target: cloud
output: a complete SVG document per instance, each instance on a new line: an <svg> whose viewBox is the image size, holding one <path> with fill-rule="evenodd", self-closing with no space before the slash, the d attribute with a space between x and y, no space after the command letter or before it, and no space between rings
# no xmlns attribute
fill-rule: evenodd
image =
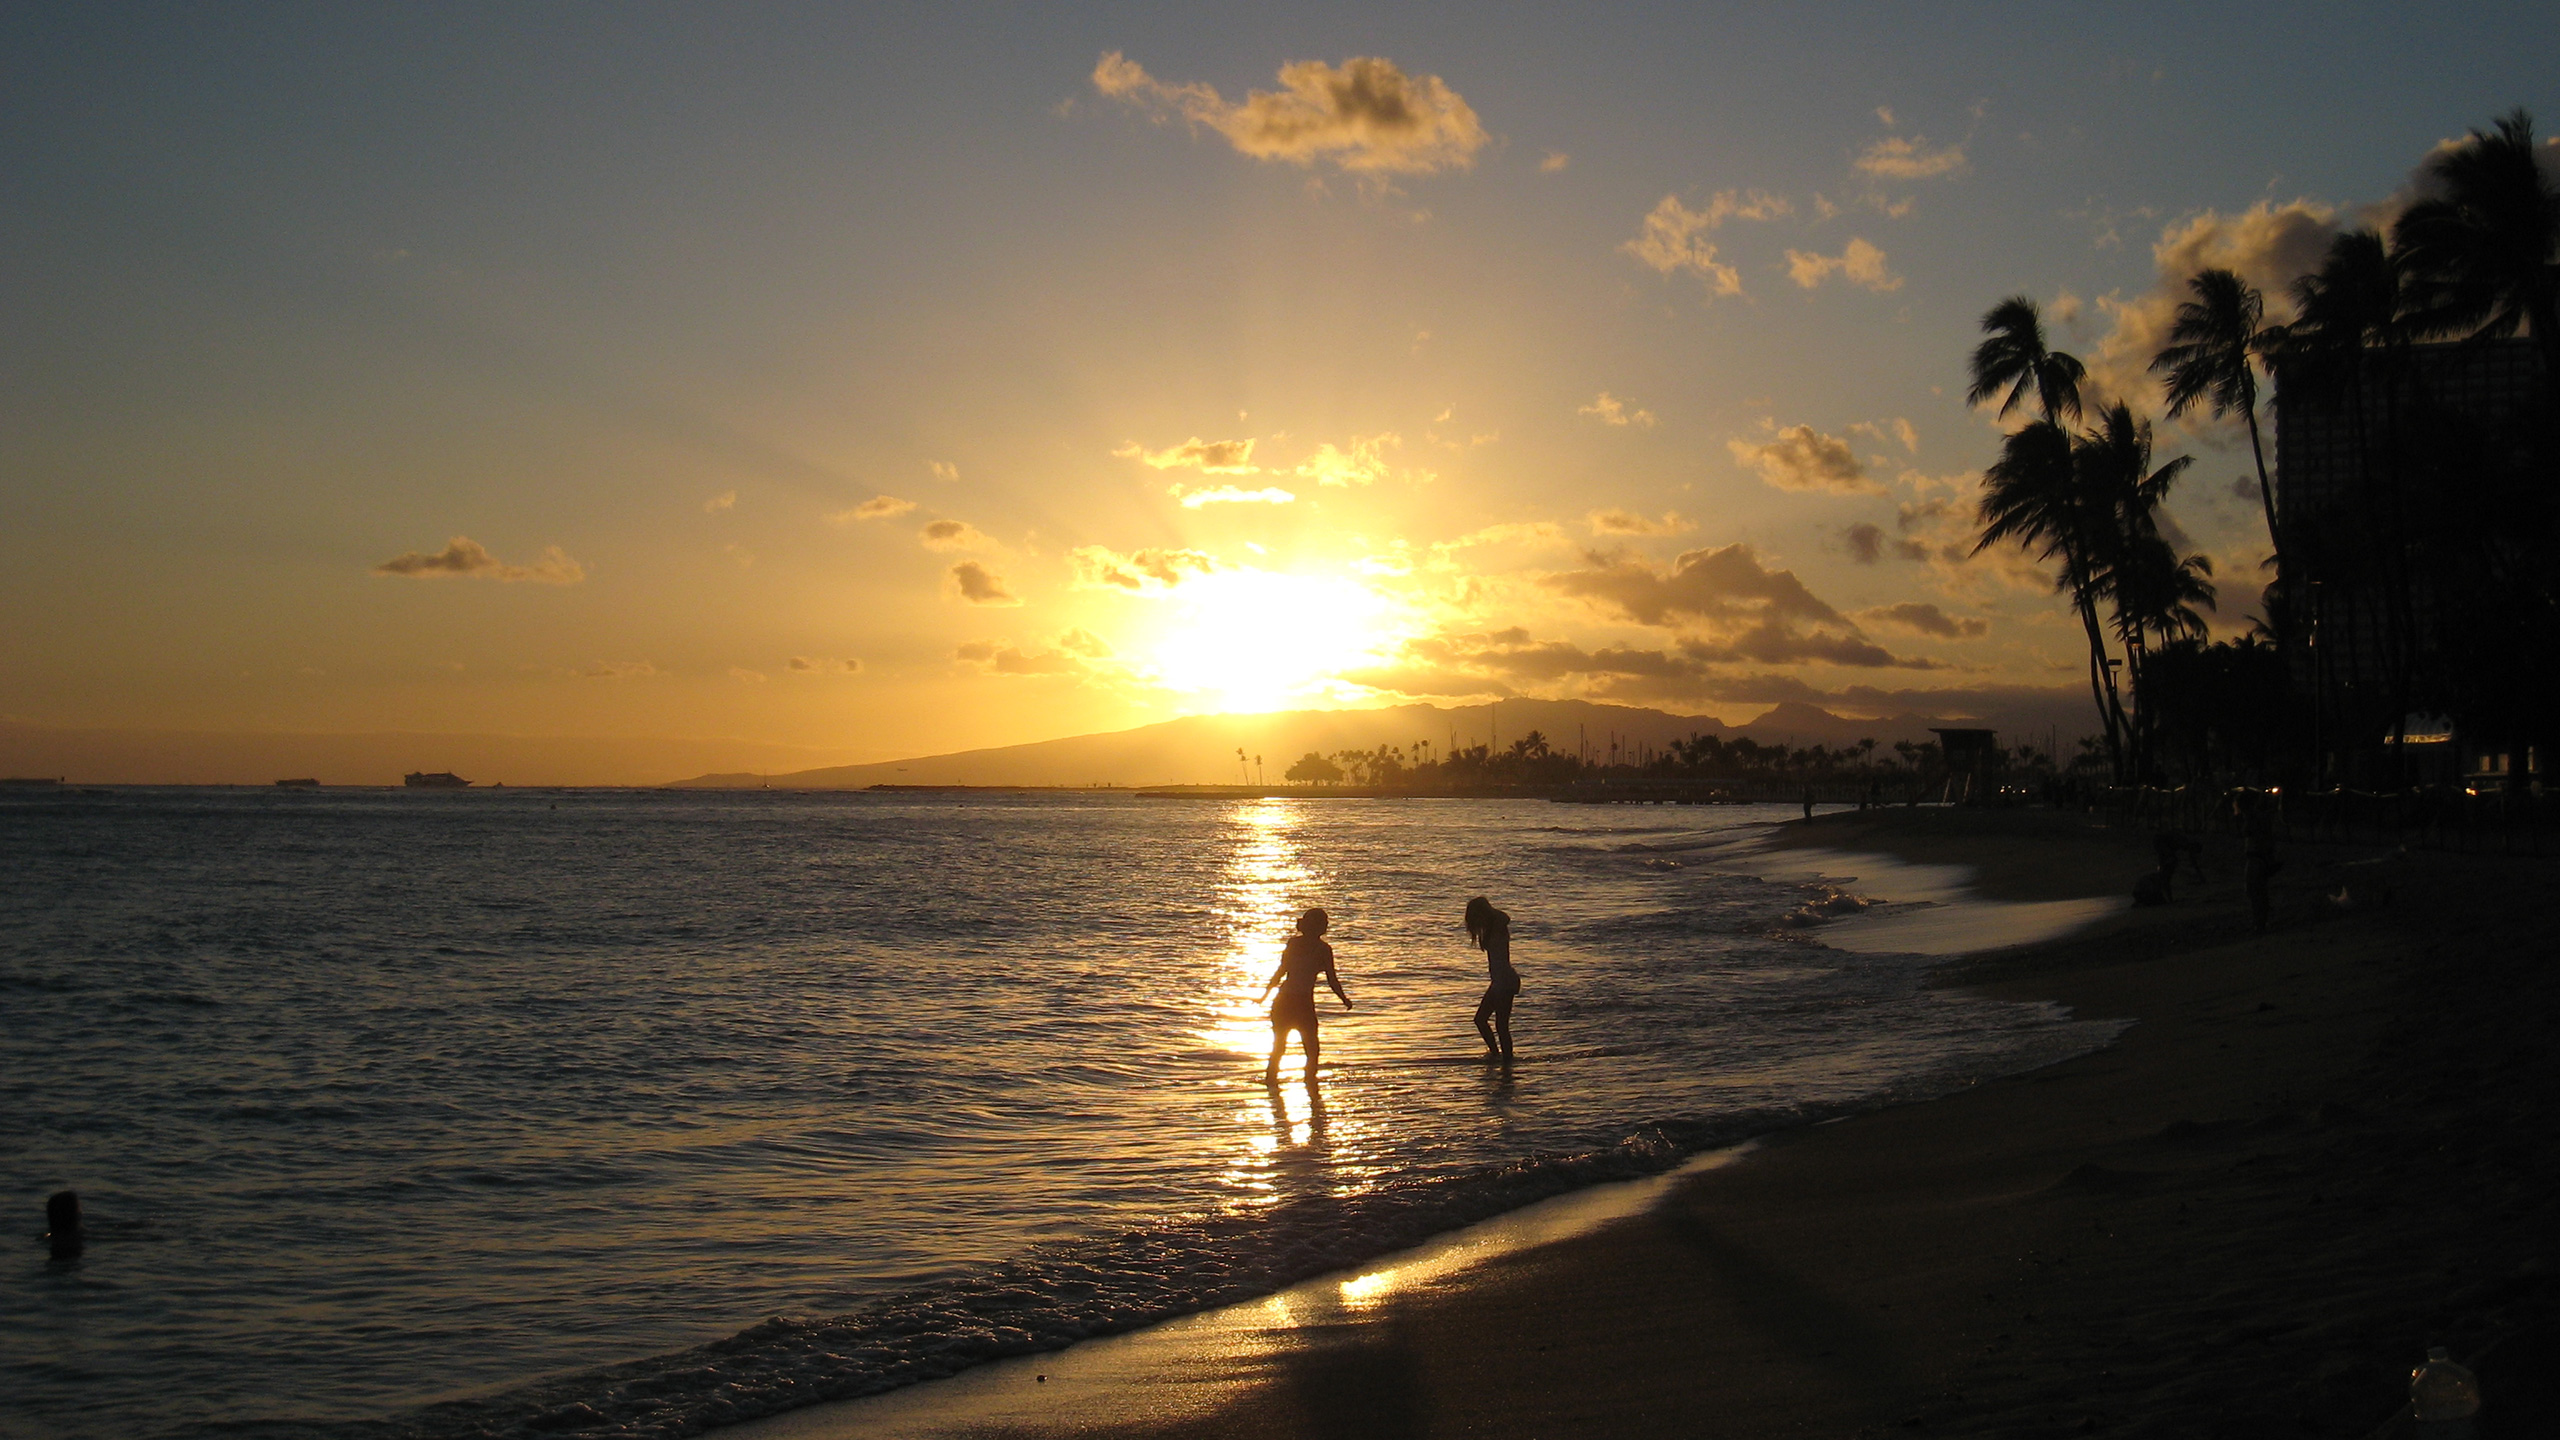
<svg viewBox="0 0 2560 1440"><path fill-rule="evenodd" d="M1641 536L1662 536L1682 533L1695 527L1676 512L1667 512L1658 520L1622 509L1611 508L1589 512L1587 520L1594 533Z"/></svg>
<svg viewBox="0 0 2560 1440"><path fill-rule="evenodd" d="M1916 454L1919 442L1916 432L1906 418L1896 417L1888 422L1855 422L1849 428L1851 432L1868 435L1881 442L1890 436L1901 444L1907 452Z"/></svg>
<svg viewBox="0 0 2560 1440"><path fill-rule="evenodd" d="M1497 699L1518 695L1567 696L1634 703L1715 701L1760 706L1789 701L1817 705L1843 716L1959 718L2055 714L2085 703L2085 693L2072 686L1989 685L1928 690L1860 684L1824 689L1794 674L1752 668L1730 648L1683 640L1660 648L1612 647L1588 649L1567 642L1537 639L1521 627L1482 632L1437 634L1404 642L1386 663L1342 677L1373 690L1425 699ZM1923 660L1906 668L1940 668Z"/></svg>
<svg viewBox="0 0 2560 1440"><path fill-rule="evenodd" d="M857 674L863 671L863 662L855 658L831 659L796 655L788 658L785 669L794 674Z"/></svg>
<svg viewBox="0 0 2560 1440"><path fill-rule="evenodd" d="M1815 288L1836 272L1852 284L1880 293L1899 289L1904 279L1888 270L1884 252L1863 239L1852 237L1839 257L1791 249L1787 251L1790 278L1803 289Z"/></svg>
<svg viewBox="0 0 2560 1440"><path fill-rule="evenodd" d="M1002 577L992 572L979 562L972 560L955 564L948 572L960 596L969 603L990 606L1018 606L1022 602L1010 593Z"/></svg>
<svg viewBox="0 0 2560 1440"><path fill-rule="evenodd" d="M914 511L918 506L914 502L882 493L847 510L831 513L824 517L829 523L844 524L898 517Z"/></svg>
<svg viewBox="0 0 2560 1440"><path fill-rule="evenodd" d="M1578 408L1576 413L1597 418L1605 425L1616 427L1635 426L1641 428L1650 428L1656 424L1656 418L1651 411L1633 407L1604 391L1599 393L1591 403Z"/></svg>
<svg viewBox="0 0 2560 1440"><path fill-rule="evenodd" d="M1097 665L1112 655L1111 647L1087 629L1072 628L1062 633L1053 648L1029 649L991 641L968 642L956 648L954 658L979 666L983 673L1019 677L1053 676L1108 677L1122 673L1119 667Z"/></svg>
<svg viewBox="0 0 2560 1440"><path fill-rule="evenodd" d="M1909 180L1937 177L1961 171L1966 163L1963 147L1959 143L1931 150L1924 137L1889 136L1874 142L1855 159L1855 168L1865 174L1882 178Z"/></svg>
<svg viewBox="0 0 2560 1440"><path fill-rule="evenodd" d="M1196 469L1208 474L1241 475L1260 473L1250 460L1256 443L1254 438L1209 442L1195 436L1179 444L1152 453L1133 441L1112 452L1115 457L1136 459L1155 469L1185 468Z"/></svg>
<svg viewBox="0 0 2560 1440"><path fill-rule="evenodd" d="M1904 602L1857 612L1857 619L1872 625L1943 638L1977 638L1988 633L1988 622L1978 617L1949 617L1934 603Z"/></svg>
<svg viewBox="0 0 2560 1440"><path fill-rule="evenodd" d="M1447 633L1404 641L1385 664L1345 673L1342 679L1371 689L1421 697L1485 697L1576 692L1593 697L1631 699L1715 696L1742 699L1735 691L1792 687L1774 699L1806 698L1824 693L1794 677L1759 675L1735 678L1724 668L1735 663L1785 663L1810 660L1868 668L1937 669L1936 661L1896 659L1883 650L1855 637L1763 635L1746 644L1720 644L1687 638L1662 649L1612 645L1591 650L1567 641L1535 639L1522 627L1485 632Z"/></svg>
<svg viewBox="0 0 2560 1440"><path fill-rule="evenodd" d="M1545 576L1541 583L1561 593L1589 600L1629 620L1649 626L1673 626L1685 619L1735 626L1781 620L1846 625L1845 617L1812 594L1790 571L1764 568L1748 543L1681 553L1666 572L1635 556L1593 553L1585 557L1588 568Z"/></svg>
<svg viewBox="0 0 2560 1440"><path fill-rule="evenodd" d="M1188 490L1178 484L1171 487L1169 492L1178 498L1184 507L1195 509L1217 504L1270 504L1277 505L1293 503L1297 497L1293 492L1275 487L1249 490L1230 485Z"/></svg>
<svg viewBox="0 0 2560 1440"><path fill-rule="evenodd" d="M1565 152L1551 149L1547 151L1537 167L1540 172L1550 174L1563 171L1569 165L1571 157Z"/></svg>
<svg viewBox="0 0 2560 1440"><path fill-rule="evenodd" d="M992 541L966 522L950 519L942 519L927 523L919 532L920 542L928 549L947 551L990 548Z"/></svg>
<svg viewBox="0 0 2560 1440"><path fill-rule="evenodd" d="M1867 522L1859 522L1843 528L1842 538L1855 562L1864 565L1874 565L1880 560L1885 540L1884 532L1877 525Z"/></svg>
<svg viewBox="0 0 2560 1440"><path fill-rule="evenodd" d="M572 667L567 673L578 678L615 680L650 677L661 673L657 667L647 661L608 661L600 660L587 665Z"/></svg>
<svg viewBox="0 0 2560 1440"><path fill-rule="evenodd" d="M737 491L729 490L707 500L703 504L703 511L707 514L719 513L733 509L737 500Z"/></svg>
<svg viewBox="0 0 2560 1440"><path fill-rule="evenodd" d="M1061 633L1058 640L1058 647L1065 652L1089 658L1104 658L1113 654L1112 647L1090 631L1080 627L1073 627Z"/></svg>
<svg viewBox="0 0 2560 1440"><path fill-rule="evenodd" d="M1072 675L1083 673L1087 666L1077 657L1057 651L1030 651L993 642L970 642L956 648L954 658L978 665L985 673L1013 676Z"/></svg>
<svg viewBox="0 0 2560 1440"><path fill-rule="evenodd" d="M467 578L560 585L576 584L585 578L584 567L556 546L547 547L533 565L523 566L502 563L478 543L459 535L451 537L443 550L432 554L407 552L375 565L372 574L422 579Z"/></svg>
<svg viewBox="0 0 2560 1440"><path fill-rule="evenodd" d="M2152 249L2155 279L2148 288L2129 299L2101 295L2094 304L2112 323L2088 361L2089 376L2096 391L2154 410L2159 403L2158 379L2147 368L2174 328L2177 306L2193 298L2188 281L2208 268L2230 269L2264 294L2270 324L2292 319L2289 289L2294 280L2314 269L2346 221L2332 207L2303 198L2279 204L2262 200L2233 215L2207 209L2166 225Z"/></svg>
<svg viewBox="0 0 2560 1440"><path fill-rule="evenodd" d="M1765 483L1777 489L1799 492L1878 493L1883 488L1868 477L1846 439L1822 434L1805 423L1775 431L1768 443L1758 444L1739 438L1728 441L1728 449L1738 463L1756 470Z"/></svg>
<svg viewBox="0 0 2560 1440"><path fill-rule="evenodd" d="M1242 102L1230 103L1205 82L1169 83L1154 78L1120 51L1104 53L1090 77L1098 91L1162 120L1174 118L1219 133L1244 155L1308 166L1321 158L1353 174L1424 173L1468 168L1489 138L1467 102L1435 75L1408 75L1387 59L1353 56L1338 67L1319 61L1294 62L1279 68L1280 91L1252 91Z"/></svg>
<svg viewBox="0 0 2560 1440"><path fill-rule="evenodd" d="M1190 576L1210 574L1222 568L1214 556L1192 549L1150 548L1123 555L1099 545L1078 546L1069 556L1079 588L1116 589L1130 593L1151 593L1173 588Z"/></svg>
<svg viewBox="0 0 2560 1440"><path fill-rule="evenodd" d="M764 673L745 667L733 666L728 668L728 674L733 678L751 682L765 682L768 678Z"/></svg>
<svg viewBox="0 0 2560 1440"><path fill-rule="evenodd" d="M1392 472L1384 456L1385 449L1401 446L1400 435L1388 432L1366 437L1354 436L1347 452L1328 442L1320 444L1316 453L1298 466L1293 473L1328 486L1366 485L1389 477ZM1431 473L1427 472L1410 472L1408 478L1432 479Z"/></svg>
<svg viewBox="0 0 2560 1440"><path fill-rule="evenodd" d="M1406 640L1386 664L1344 674L1344 680L1373 689L1419 696L1507 696L1522 693L1522 687L1553 688L1557 683L1580 678L1586 681L1631 678L1696 683L1707 674L1706 662L1663 650L1613 646L1591 651L1567 641L1535 641L1524 628L1515 627L1491 632L1448 634Z"/></svg>
<svg viewBox="0 0 2560 1440"><path fill-rule="evenodd" d="M1739 270L1718 260L1716 247L1702 238L1728 219L1769 220L1793 213L1792 201L1765 192L1726 190L1713 194L1705 211L1690 211L1676 195L1666 195L1646 217L1638 236L1619 248L1665 276L1686 270L1700 275L1714 296L1739 296L1743 291Z"/></svg>
<svg viewBox="0 0 2560 1440"><path fill-rule="evenodd" d="M1764 664L1816 662L1858 668L1943 669L1940 663L1926 658L1901 658L1855 633L1812 632L1803 634L1786 625L1771 624L1754 627L1718 644L1694 639L1681 642L1684 651L1699 659L1720 662L1749 661Z"/></svg>
<svg viewBox="0 0 2560 1440"><path fill-rule="evenodd" d="M929 471L936 480L942 482L956 482L961 478L956 463L943 461L931 461L929 465Z"/></svg>

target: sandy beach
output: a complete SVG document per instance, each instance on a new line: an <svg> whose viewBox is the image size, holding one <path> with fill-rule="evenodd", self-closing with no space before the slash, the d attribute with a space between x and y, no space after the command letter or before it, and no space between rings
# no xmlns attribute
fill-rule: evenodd
<svg viewBox="0 0 2560 1440"><path fill-rule="evenodd" d="M1044 1393L1043 1372L1095 1347L988 1368L955 1434L1100 1436L2139 1435L2355 1436L2389 1431L2412 1364L2440 1344L2481 1373L2484 1436L2547 1434L2555 1414L2552 1103L2548 1042L2560 893L2549 861L2425 853L2346 870L2373 850L2289 846L2271 935L2251 933L2238 881L2238 842L2218 836L2172 906L2108 914L2063 940L1972 955L1947 966L1943 981L2136 1022L2107 1050L1947 1097L1787 1133L1646 1193L1641 1204L1437 1273L1427 1265L1360 1302L1222 1323L1172 1370L1155 1348L1155 1372ZM2054 812L1885 811L1824 816L1778 837L1832 871L1846 855L1969 867L1982 895L2029 903L2121 895L2151 862L2149 836ZM730 1433L809 1439L874 1433L879 1400L805 1410ZM2360 876L2351 906L2329 897Z"/></svg>

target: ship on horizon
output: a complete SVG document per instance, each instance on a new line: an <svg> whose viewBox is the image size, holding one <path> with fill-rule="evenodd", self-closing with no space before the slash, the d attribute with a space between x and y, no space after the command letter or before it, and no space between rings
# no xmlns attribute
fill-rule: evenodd
<svg viewBox="0 0 2560 1440"><path fill-rule="evenodd" d="M451 772L410 772L404 776L404 786L411 788L457 789L469 788L474 783Z"/></svg>

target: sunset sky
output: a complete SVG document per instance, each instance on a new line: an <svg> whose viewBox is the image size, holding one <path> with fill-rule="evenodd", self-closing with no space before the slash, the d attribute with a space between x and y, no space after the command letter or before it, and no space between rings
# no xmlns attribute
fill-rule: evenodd
<svg viewBox="0 0 2560 1440"><path fill-rule="evenodd" d="M57 726L737 738L864 760L1110 729L1201 711L1577 695L1744 718L1787 698L1857 713L1968 713L2013 688L2080 685L2085 652L2044 580L2013 555L1966 560L1973 489L1999 430L1961 399L1978 316L2008 293L2036 296L2108 392L2157 411L2140 369L2188 272L2221 263L2277 288L2341 226L2384 214L2432 147L2521 103L2560 127L2548 7L2152 8L1044 7L16 5L0 15L2 320L0 717ZM2218 429L2162 431L2200 459L2170 508L2222 576L2224 634L2244 628L2265 548L2245 451Z"/></svg>

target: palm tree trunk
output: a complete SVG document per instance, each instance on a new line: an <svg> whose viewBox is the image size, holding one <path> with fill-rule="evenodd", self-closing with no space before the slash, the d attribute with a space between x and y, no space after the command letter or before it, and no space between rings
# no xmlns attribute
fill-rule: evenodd
<svg viewBox="0 0 2560 1440"><path fill-rule="evenodd" d="M2259 428L2253 403L2245 412L2262 496L2262 501L2278 581L2282 581L2285 573L2281 541L2277 533L2277 516L2273 502L2271 481L2264 457Z"/></svg>
<svg viewBox="0 0 2560 1440"><path fill-rule="evenodd" d="M2122 737L2123 713L2117 698L2112 669L2106 664L2107 656L2102 630L2086 586L2075 587L2075 601L2082 617L2091 651L2091 680L2094 700L2101 714L2113 778L2120 785L2125 777L2125 757Z"/></svg>
<svg viewBox="0 0 2560 1440"><path fill-rule="evenodd" d="M2138 672L2139 648L2135 642L2120 637L2119 642L2126 648L2119 696L2125 707L2126 763L2127 782L2138 786L2147 783L2148 775L2142 726L2144 717L2140 700L2141 684Z"/></svg>

